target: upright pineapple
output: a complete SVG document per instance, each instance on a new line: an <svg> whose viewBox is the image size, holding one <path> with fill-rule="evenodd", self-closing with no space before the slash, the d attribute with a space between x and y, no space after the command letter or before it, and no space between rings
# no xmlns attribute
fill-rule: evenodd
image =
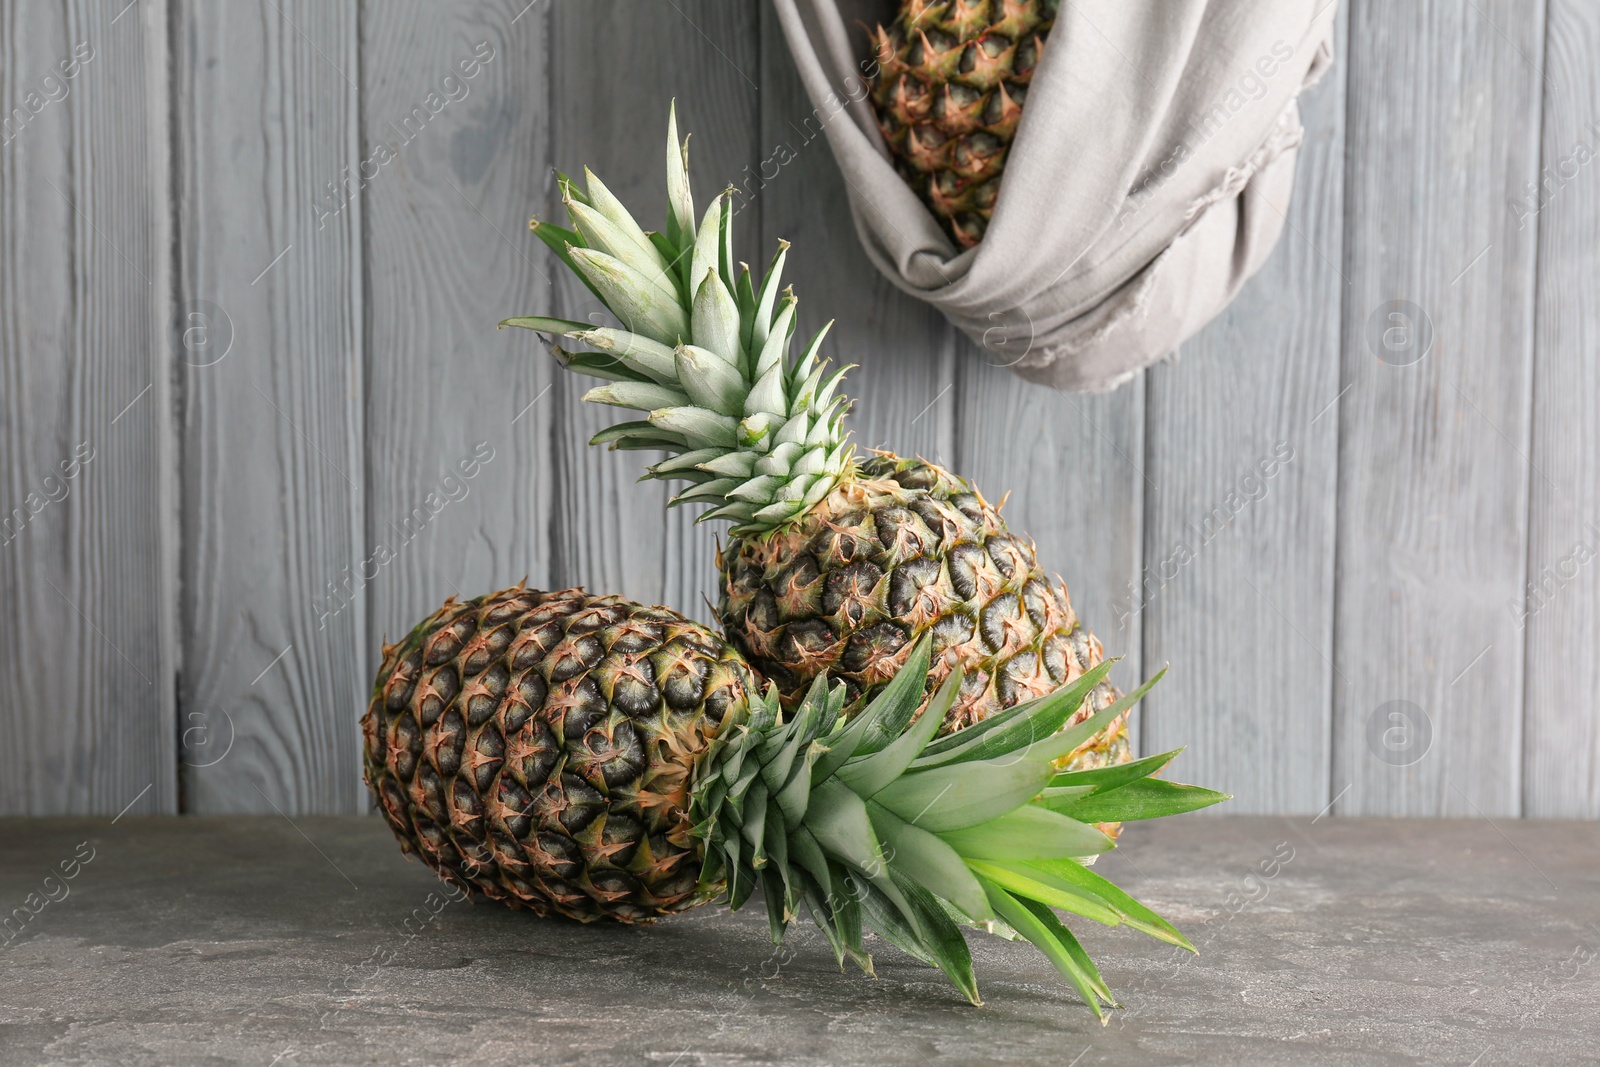
<svg viewBox="0 0 1600 1067"><path fill-rule="evenodd" d="M872 95L879 124L900 171L961 247L970 248L980 242L994 209L1007 153L1018 125L1030 81L1055 18L1060 0L902 0L898 14L888 29L878 25L871 39L877 65Z"/></svg>
<svg viewBox="0 0 1600 1067"><path fill-rule="evenodd" d="M997 510L972 486L931 463L882 454L857 462L842 424L850 402L837 389L846 367L830 372L819 354L826 327L793 359L796 297L778 286L787 246L781 245L760 285L732 261L729 193L716 198L697 227L674 116L669 122L668 183L670 208L665 234L646 234L599 180L588 173L586 193L564 177L561 183L573 230L535 221L533 227L625 325L622 330L535 316L505 321L579 342L588 350L552 349L568 368L611 381L586 393L586 400L646 411L646 419L614 425L593 439L616 448L661 449L674 455L648 468L650 477L691 482L672 502L714 504L702 519L732 519L732 539L719 557L724 587L718 610L726 634L763 676L777 683L789 707L824 670L844 684L856 708L902 668L920 635L932 634L935 652L929 694L958 666L966 679L944 725L948 732L1071 682L1101 661L1101 645L1077 620L1063 585L1046 580L1031 543L1011 533ZM1125 721L1118 718L1071 755L1069 766L1080 769L1129 760ZM1117 695L1108 682L1097 688L1081 715L1109 706Z"/></svg>
<svg viewBox="0 0 1600 1067"><path fill-rule="evenodd" d="M1091 824L1110 818L1149 818L1215 804L1222 794L1147 778L1176 753L1119 768L1060 773L1051 764L1141 695L1061 731L1108 664L1045 698L1025 703L951 738L933 739L961 679L954 673L919 718L929 654L926 640L908 657L905 671L853 718L844 716L845 690L819 679L787 717L735 650L706 629L668 610L572 590L545 594L520 586L464 602L450 600L384 654L364 721L366 778L398 839L441 875L482 897L584 921L648 922L722 895L736 909L760 886L775 943L804 903L842 963L847 956L871 972L862 932L869 928L923 962L940 967L975 1004L978 999L971 958L958 923L1014 932L1037 944L1098 1015L1114 1000L1094 966L1050 907L1192 948L1175 928L1082 864L1114 843Z"/></svg>

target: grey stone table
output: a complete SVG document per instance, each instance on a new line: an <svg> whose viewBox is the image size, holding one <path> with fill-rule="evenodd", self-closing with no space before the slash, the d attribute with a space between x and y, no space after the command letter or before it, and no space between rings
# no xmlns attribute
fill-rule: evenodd
<svg viewBox="0 0 1600 1067"><path fill-rule="evenodd" d="M1133 827L1100 868L1182 926L1201 951L1194 958L1129 931L1088 927L1083 938L1125 1006L1102 1028L1030 946L972 935L984 1007L972 1008L937 974L882 945L875 978L837 971L820 934L798 926L781 953L772 951L760 912L704 908L651 928L585 927L451 900L424 867L402 858L384 825L370 818L129 818L0 820L0 905L11 917L0 939L0 1063L256 1064L289 1067L320 1063L715 1064L1053 1063L1058 1064L1536 1064L1600 1062L1600 824L1190 817Z"/></svg>

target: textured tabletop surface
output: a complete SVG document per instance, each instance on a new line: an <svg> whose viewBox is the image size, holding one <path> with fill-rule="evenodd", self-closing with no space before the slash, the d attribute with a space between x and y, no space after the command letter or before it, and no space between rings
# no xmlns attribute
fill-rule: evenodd
<svg viewBox="0 0 1600 1067"><path fill-rule="evenodd" d="M404 857L376 818L128 818L0 820L0 903L11 915L0 941L0 1063L173 1064L465 1063L480 1064L836 1064L1029 1062L1067 1064L1475 1064L1600 1062L1600 824L1191 817L1132 827L1099 868L1178 923L1201 951L1195 958L1131 932L1077 924L1123 1008L1101 1027L1031 946L971 935L984 1007L972 1008L936 973L878 943L876 979L838 971L820 935L803 925L774 953L758 906L734 915L712 905L651 928L586 927L453 900L425 869Z"/></svg>

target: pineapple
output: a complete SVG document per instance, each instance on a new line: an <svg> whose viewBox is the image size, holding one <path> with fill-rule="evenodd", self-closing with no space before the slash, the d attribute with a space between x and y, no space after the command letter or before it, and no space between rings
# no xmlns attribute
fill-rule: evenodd
<svg viewBox="0 0 1600 1067"><path fill-rule="evenodd" d="M853 716L846 715L847 690L819 677L788 715L732 646L673 611L574 589L545 593L518 586L461 603L452 598L384 654L363 724L366 779L402 848L475 896L574 920L647 923L720 896L737 909L760 887L775 944L804 904L842 965L848 957L870 974L865 929L944 972L973 1003L980 1003L963 924L1034 941L1100 1018L1114 1001L1094 965L1051 907L1110 925L1124 924L1192 951L1178 930L1085 866L1115 844L1094 822L1175 814L1216 803L1223 794L1148 778L1177 753L1107 769L1059 773L1053 762L1124 711L1143 690L1063 730L1110 665L1102 663L1070 685L941 740L934 737L961 688L961 670L951 672L922 712L932 638L917 643L899 675Z"/></svg>
<svg viewBox="0 0 1600 1067"><path fill-rule="evenodd" d="M688 781L731 712L741 717L756 686L744 659L707 629L671 612L572 589L546 594L520 586L462 603L452 598L397 643L386 647L364 723L366 779L384 816L401 841L449 880L505 903L582 920L643 921L696 904L701 850L690 832Z"/></svg>
<svg viewBox="0 0 1600 1067"><path fill-rule="evenodd" d="M922 634L934 637L934 665L925 685L929 695L959 666L966 680L943 725L947 733L1073 681L1102 661L1102 646L1077 620L1063 584L1046 580L1031 542L1018 537L976 489L930 462L882 453L857 461L842 422L851 402L837 388L848 367L831 370L819 355L826 327L792 358L797 300L779 281L788 246L782 242L763 280L731 260L730 193L717 197L697 226L674 115L669 119L668 180L670 209L665 234L646 234L598 178L588 172L586 192L564 176L559 180L573 229L534 220L533 228L624 324L621 329L540 317L505 320L557 337L552 352L570 369L609 380L584 399L646 412L645 419L617 424L593 438L614 448L659 449L671 454L646 476L690 482L672 502L713 504L700 520L731 519L731 540L718 557L724 585L717 613L727 636L792 708L823 670L844 685L855 710L897 674ZM1130 760L1125 720L1120 717L1066 758L1068 769L1086 769ZM1080 713L1084 717L1115 702L1116 690L1103 682Z"/></svg>
<svg viewBox="0 0 1600 1067"><path fill-rule="evenodd" d="M1030 81L1055 18L1059 0L902 0L898 14L888 30L879 24L871 38L877 64L872 96L880 126L898 169L962 248L971 248L981 240L993 212L1008 149L1016 131Z"/></svg>

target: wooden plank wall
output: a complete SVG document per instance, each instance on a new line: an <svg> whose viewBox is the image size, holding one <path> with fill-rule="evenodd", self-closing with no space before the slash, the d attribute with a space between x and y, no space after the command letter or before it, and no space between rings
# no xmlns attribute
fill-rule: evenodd
<svg viewBox="0 0 1600 1067"><path fill-rule="evenodd" d="M1594 694L1600 693L1600 451L1600 303L1600 255L1595 251L1600 225L1600 59L1600 6L1575 0L1552 0L1547 17L1540 152L1536 194L1519 188L1511 209L1518 227L1536 231L1538 247L1535 317L1528 563L1525 588L1507 605L1525 649L1523 813L1529 816L1600 818L1600 722Z"/></svg>
<svg viewBox="0 0 1600 1067"><path fill-rule="evenodd" d="M1330 693L1337 678L1333 668L1334 533L1337 484L1340 315L1345 287L1342 268L1345 76L1353 66L1341 61L1300 104L1305 138L1299 150L1296 187L1279 249L1218 321L1182 349L1180 361L1150 369L1147 406L1149 518L1145 526L1146 566L1128 604L1142 617L1149 665L1171 664L1171 672L1146 705L1143 740L1149 753L1186 746L1182 778L1213 783L1258 811L1319 811L1329 800ZM1336 51L1345 55L1345 9L1336 31Z"/></svg>
<svg viewBox="0 0 1600 1067"><path fill-rule="evenodd" d="M0 256L0 676L0 810L31 814L176 810L175 679L178 659L173 396L167 313L171 298L166 12L155 6L77 2L0 5Z"/></svg>
<svg viewBox="0 0 1600 1067"><path fill-rule="evenodd" d="M1522 590L1526 566L1536 228L1518 226L1506 204L1538 170L1543 44L1542 5L1503 2L1466 5L1357 5L1352 9L1348 70L1343 378L1349 390L1340 402L1340 469L1334 661L1334 780L1352 786L1337 812L1412 814L1516 814L1521 806L1524 653L1505 608ZM1404 767L1373 758L1374 717L1388 729L1432 736L1428 755ZM1377 358L1374 335L1392 340L1387 358ZM1396 748L1418 742L1395 733Z"/></svg>
<svg viewBox="0 0 1600 1067"><path fill-rule="evenodd" d="M180 726L189 745L182 754L182 810L201 812L354 810L357 798L348 778L358 752L344 717L330 712L361 702L366 597L344 593L362 544L365 470L363 447L362 225L360 204L319 218L313 207L359 162L356 5L288 0L260 7L195 1L174 7L179 317L188 344L176 369L181 383L183 664L178 682Z"/></svg>
<svg viewBox="0 0 1600 1067"><path fill-rule="evenodd" d="M592 167L647 220L662 216L665 105L676 96L699 198L738 186L737 253L763 268L782 237L807 332L834 318L831 353L852 363L858 443L939 460L976 481L1061 574L1127 683L1168 662L1170 675L1138 714L1135 736L1146 753L1188 744L1183 775L1236 793L1235 812L1600 817L1600 522L1596 288L1600 283L1600 16L1587 0L1398 6L1351 0L1340 13L1337 66L1302 103L1306 137L1281 247L1239 300L1175 359L1107 396L1065 395L1027 384L872 270L857 246L841 179L768 7L735 0L399 2L26 0L0 8L0 247L0 620L0 813L365 811L355 723L379 648L444 599L517 581L615 591L708 618L713 533L686 510L662 519L663 487L635 482L641 457L586 446L604 423L525 332L495 330L500 317L545 310L580 319L599 309L526 231L528 215L560 216L553 170ZM1163 568L1181 543L1193 558Z"/></svg>

